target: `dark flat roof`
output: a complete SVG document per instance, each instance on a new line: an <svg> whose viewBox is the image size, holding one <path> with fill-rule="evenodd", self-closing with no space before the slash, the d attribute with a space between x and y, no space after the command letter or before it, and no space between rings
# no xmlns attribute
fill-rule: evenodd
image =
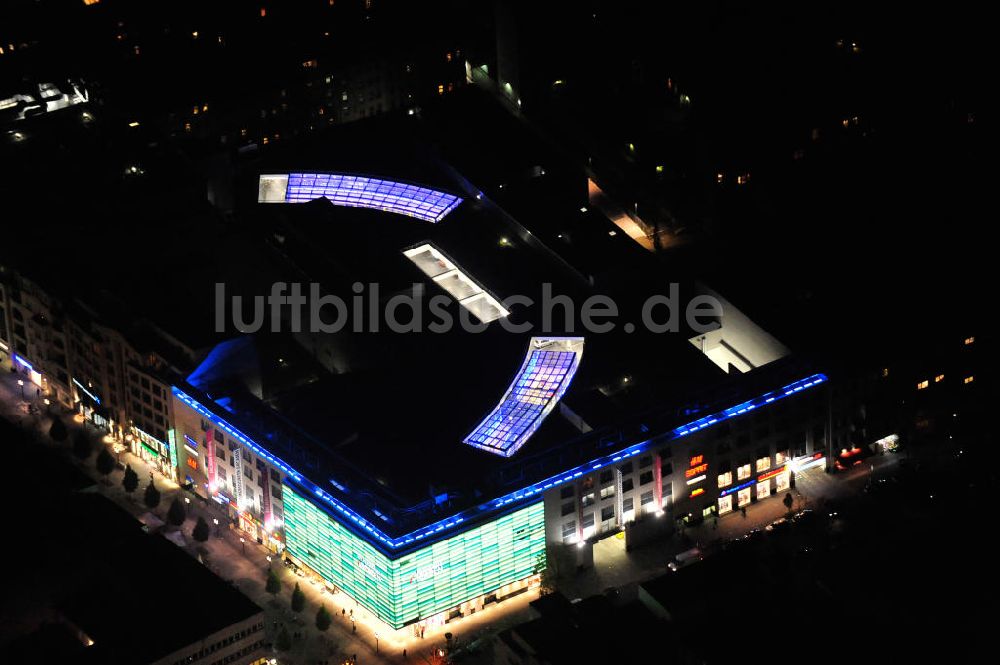
<svg viewBox="0 0 1000 665"><path fill-rule="evenodd" d="M61 469L74 467L56 453L21 444L23 433L2 423L12 445L9 462L24 465L43 463L47 470L44 490L38 488L35 477L14 475L10 489L16 495L33 497L22 504L11 526L23 541L31 543L31 550L18 575L11 577L0 608L0 655L4 648L16 655L29 648L30 662L47 662L46 653L75 662L130 665L154 661L213 632L258 614L261 608L163 536L146 534L140 521L98 493L73 489L81 485ZM198 592L199 602L193 603L182 594L164 592L156 582L164 572ZM72 630L68 632L58 626L76 626L94 640L93 646L84 647Z"/></svg>

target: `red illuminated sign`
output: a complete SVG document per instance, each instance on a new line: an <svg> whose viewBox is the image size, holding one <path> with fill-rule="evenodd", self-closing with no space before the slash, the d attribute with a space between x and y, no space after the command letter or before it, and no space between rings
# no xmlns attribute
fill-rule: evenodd
<svg viewBox="0 0 1000 665"><path fill-rule="evenodd" d="M703 455L698 455L690 458L689 466L693 467L699 465L703 464Z"/></svg>
<svg viewBox="0 0 1000 665"><path fill-rule="evenodd" d="M702 494L705 492L704 488L698 488L694 490L690 493L690 498L694 498Z"/></svg>
<svg viewBox="0 0 1000 665"><path fill-rule="evenodd" d="M706 472L708 468L707 463L703 463L696 466L694 466L685 471L685 478L691 478Z"/></svg>
<svg viewBox="0 0 1000 665"><path fill-rule="evenodd" d="M776 469L770 471L757 477L757 482L762 482L773 477L780 475L787 470L787 466L783 466Z"/></svg>

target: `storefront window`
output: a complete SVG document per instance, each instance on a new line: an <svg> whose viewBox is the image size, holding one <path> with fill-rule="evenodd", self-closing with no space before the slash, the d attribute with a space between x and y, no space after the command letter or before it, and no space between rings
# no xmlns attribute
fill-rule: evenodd
<svg viewBox="0 0 1000 665"><path fill-rule="evenodd" d="M771 465L771 461L770 457L761 457L756 462L756 470L758 473L769 469Z"/></svg>
<svg viewBox="0 0 1000 665"><path fill-rule="evenodd" d="M770 496L770 481L766 480L757 484L757 492L756 494L758 499L762 499Z"/></svg>
<svg viewBox="0 0 1000 665"><path fill-rule="evenodd" d="M732 495L727 495L727 496L719 498L718 503L719 514L721 515L732 511L733 507L733 499Z"/></svg>
<svg viewBox="0 0 1000 665"><path fill-rule="evenodd" d="M775 456L775 465L780 466L786 462L788 457L787 451L778 451Z"/></svg>
<svg viewBox="0 0 1000 665"><path fill-rule="evenodd" d="M751 502L751 488L747 488L743 489L738 492L738 506L741 507L745 506Z"/></svg>
<svg viewBox="0 0 1000 665"><path fill-rule="evenodd" d="M744 480L748 478L751 474L751 468L750 464L746 464L739 467L737 472L738 480Z"/></svg>
<svg viewBox="0 0 1000 665"><path fill-rule="evenodd" d="M727 472L722 474L719 474L717 478L718 482L718 487L721 488L728 486L732 484L732 472Z"/></svg>
<svg viewBox="0 0 1000 665"><path fill-rule="evenodd" d="M785 472L775 477L776 481L776 487L775 491L780 492L784 491L790 488L790 472Z"/></svg>

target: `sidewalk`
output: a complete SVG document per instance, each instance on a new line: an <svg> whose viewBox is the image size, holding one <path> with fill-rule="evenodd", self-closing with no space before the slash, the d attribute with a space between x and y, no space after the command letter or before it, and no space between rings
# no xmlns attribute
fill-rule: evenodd
<svg viewBox="0 0 1000 665"><path fill-rule="evenodd" d="M330 593L322 580L305 575L299 576L283 565L280 558L230 526L229 516L222 507L185 490L126 450L115 457L124 465L130 465L139 477L139 487L130 495L122 487L123 469L117 467L106 478L97 473L95 466L96 453L83 463L71 453L71 441L77 430L84 428L96 442L104 435L89 423L79 422L66 412L60 413L69 433L66 442L56 443L47 437L55 409L50 413L29 414L28 404L33 400L21 400L16 375L0 371L0 415L33 432L36 444L63 450L68 460L94 479L100 492L114 501L138 519L149 511L164 521L170 505L176 497L184 505L187 516L181 528L167 525L160 529L165 533L180 533L186 543L184 548L222 579L231 583L264 609L266 637L273 643L282 626L295 636L291 650L273 655L281 665L311 665L326 661L338 664L357 654L358 663L424 663L432 652L445 645L444 634L450 632L457 644L466 645L533 616L528 603L537 597L537 590L526 593L476 614L425 631L423 638L413 637L408 630L392 631L344 593ZM151 478L162 496L158 508L151 510L144 503L144 491ZM290 608L291 594L297 581L306 596L306 608L297 615ZM315 627L315 616L320 605L325 605L334 620L325 634ZM264 590L268 566L276 572L282 585L282 591L273 597ZM211 535L206 543L195 542L192 532L199 516L209 525Z"/></svg>

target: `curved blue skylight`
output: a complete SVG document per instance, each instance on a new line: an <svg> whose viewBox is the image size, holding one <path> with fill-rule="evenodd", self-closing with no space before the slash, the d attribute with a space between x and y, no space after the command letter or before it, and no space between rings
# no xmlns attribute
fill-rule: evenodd
<svg viewBox="0 0 1000 665"><path fill-rule="evenodd" d="M462 202L462 197L415 185L356 175L324 173L290 173L260 176L258 201L262 203L300 203L325 198L335 205L380 210L409 216L435 223L441 220Z"/></svg>
<svg viewBox="0 0 1000 665"><path fill-rule="evenodd" d="M565 338L545 339L533 338L527 355L520 369L497 406L463 441L467 444L506 457L511 456L524 444L554 407L570 384L578 366L583 347L583 338Z"/></svg>

